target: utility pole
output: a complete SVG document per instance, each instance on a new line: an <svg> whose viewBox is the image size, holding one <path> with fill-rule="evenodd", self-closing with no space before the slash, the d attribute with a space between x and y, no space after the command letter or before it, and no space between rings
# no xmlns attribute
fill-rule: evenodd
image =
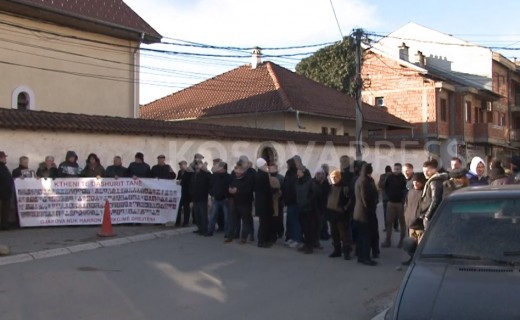
<svg viewBox="0 0 520 320"><path fill-rule="evenodd" d="M355 87L356 109L356 160L361 161L362 159L362 136L363 124L362 101L362 94L363 82L361 73L362 59L362 54L361 41L363 34L363 29L355 29L353 33L355 38L356 60L356 68Z"/></svg>

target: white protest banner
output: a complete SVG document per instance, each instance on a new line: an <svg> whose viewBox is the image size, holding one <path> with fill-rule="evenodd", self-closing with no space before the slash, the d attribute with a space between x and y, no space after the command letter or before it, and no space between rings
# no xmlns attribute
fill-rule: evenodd
<svg viewBox="0 0 520 320"><path fill-rule="evenodd" d="M15 185L17 198L18 214L21 227L80 225L93 225L102 223L105 201L110 201L112 224L133 223L141 223L160 224L176 221L178 206L180 202L181 187L173 180L119 178L121 179L104 178L100 179L88 178L43 179L26 178L15 180Z"/></svg>

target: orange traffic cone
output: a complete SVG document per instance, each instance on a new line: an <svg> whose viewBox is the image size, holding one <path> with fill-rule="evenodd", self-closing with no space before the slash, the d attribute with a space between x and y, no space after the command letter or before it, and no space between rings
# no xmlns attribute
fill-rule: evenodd
<svg viewBox="0 0 520 320"><path fill-rule="evenodd" d="M98 236L103 237L111 237L116 235L113 231L112 227L111 218L111 212L109 202L107 199L105 203L104 212L102 226L100 232L98 232Z"/></svg>

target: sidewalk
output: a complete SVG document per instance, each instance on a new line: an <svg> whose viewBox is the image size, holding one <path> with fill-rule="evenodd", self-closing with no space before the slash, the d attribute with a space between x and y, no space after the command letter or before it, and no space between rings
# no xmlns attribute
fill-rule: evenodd
<svg viewBox="0 0 520 320"><path fill-rule="evenodd" d="M8 246L11 251L10 255L14 255L68 247L97 242L105 240L121 239L139 235L150 234L167 231L188 229L190 228L173 228L169 227L152 225L128 226L114 225L113 228L116 235L115 237L106 238L98 237L97 234L101 226L54 227L27 228L4 231L0 231L0 244Z"/></svg>

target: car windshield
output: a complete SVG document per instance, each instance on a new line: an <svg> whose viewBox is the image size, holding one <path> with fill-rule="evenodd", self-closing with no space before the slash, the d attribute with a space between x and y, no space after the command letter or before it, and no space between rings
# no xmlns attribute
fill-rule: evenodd
<svg viewBox="0 0 520 320"><path fill-rule="evenodd" d="M468 260L489 259L504 260L516 263L520 262L520 199L495 199L491 200L481 199L469 200L455 200L449 201L443 206L436 222L431 227L420 256L427 257L440 257L465 259L465 257L472 257Z"/></svg>

